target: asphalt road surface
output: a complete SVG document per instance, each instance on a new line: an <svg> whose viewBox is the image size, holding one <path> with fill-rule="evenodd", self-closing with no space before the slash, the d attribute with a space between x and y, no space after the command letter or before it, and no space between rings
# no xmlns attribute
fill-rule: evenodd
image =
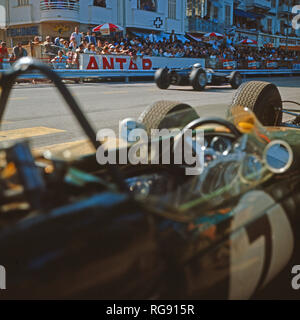
<svg viewBox="0 0 300 320"><path fill-rule="evenodd" d="M139 82L135 83L95 83L73 84L67 85L70 89L95 129L110 128L117 130L119 121L128 117L137 118L148 105L160 100L168 100L184 102L196 108L200 116L217 116L224 117L225 113L235 91L228 86L207 88L205 92L195 92L189 87L172 87L168 90L159 90L153 82ZM35 149L43 149L49 147L67 148L77 141L86 138L79 126L53 85L44 83L36 84L21 83L15 86L9 101L8 107L4 117L0 134L0 143L29 137ZM300 101L300 77L283 77L273 78L263 78L263 80L272 82L279 86L283 99Z"/></svg>

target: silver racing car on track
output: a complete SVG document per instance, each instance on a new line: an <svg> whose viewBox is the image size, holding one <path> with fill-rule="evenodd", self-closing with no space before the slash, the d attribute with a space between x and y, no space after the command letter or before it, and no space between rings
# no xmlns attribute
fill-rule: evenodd
<svg viewBox="0 0 300 320"><path fill-rule="evenodd" d="M170 70L166 68L162 68L157 70L155 74L155 81L157 85L160 89L168 89L170 85L183 86L192 86L194 90L199 91L204 90L207 85L220 86L218 85L230 84L233 89L237 89L242 83L242 78L241 74L237 71L233 71L229 74L221 72L216 72L212 69L202 67L201 64L198 63L189 68L174 69Z"/></svg>

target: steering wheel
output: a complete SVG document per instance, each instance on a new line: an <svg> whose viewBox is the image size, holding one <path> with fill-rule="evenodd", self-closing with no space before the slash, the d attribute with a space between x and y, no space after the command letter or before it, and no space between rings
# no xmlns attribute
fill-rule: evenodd
<svg viewBox="0 0 300 320"><path fill-rule="evenodd" d="M183 130L180 137L176 142L174 146L173 153L174 151L173 157L174 159L178 150L182 150L182 142L184 146L184 158L186 161L186 157L189 157L185 164L189 167L191 167L192 160L196 162L193 165L196 163L195 168L196 168L191 175L197 174L202 172L201 167L203 160L202 154L204 141L201 141L201 137L196 136L196 138L187 133L188 129L190 131L194 130L199 127L208 124L214 124L221 125L225 127L234 135L236 139L241 138L242 134L232 123L224 119L215 117L208 117L204 118L200 118L193 121L188 124ZM192 154L187 152L185 151L191 151Z"/></svg>
<svg viewBox="0 0 300 320"><path fill-rule="evenodd" d="M193 121L186 126L183 131L184 132L187 130L194 130L198 127L208 124L216 124L221 125L225 127L230 130L230 131L236 138L240 138L242 135L242 133L236 128L234 124L224 119L216 117L206 117L204 118L200 118Z"/></svg>

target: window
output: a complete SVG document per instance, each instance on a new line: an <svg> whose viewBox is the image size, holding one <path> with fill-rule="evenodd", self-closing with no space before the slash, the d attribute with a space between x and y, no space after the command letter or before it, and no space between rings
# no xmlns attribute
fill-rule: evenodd
<svg viewBox="0 0 300 320"><path fill-rule="evenodd" d="M29 5L29 0L18 0L18 6L24 6Z"/></svg>
<svg viewBox="0 0 300 320"><path fill-rule="evenodd" d="M218 18L218 11L219 13L218 7L214 6L213 9L213 18L217 20Z"/></svg>
<svg viewBox="0 0 300 320"><path fill-rule="evenodd" d="M267 19L267 28L268 32L272 32L272 19Z"/></svg>
<svg viewBox="0 0 300 320"><path fill-rule="evenodd" d="M175 21L176 17L176 0L168 0L168 16L170 19L174 19Z"/></svg>
<svg viewBox="0 0 300 320"><path fill-rule="evenodd" d="M94 4L93 5L95 6L102 7L106 8L106 0L94 0Z"/></svg>
<svg viewBox="0 0 300 320"><path fill-rule="evenodd" d="M285 24L283 20L281 20L280 23L280 30L281 34L285 34Z"/></svg>
<svg viewBox="0 0 300 320"><path fill-rule="evenodd" d="M206 17L208 12L209 12L208 7L209 4L211 3L204 0L187 0L187 16L194 16L203 18Z"/></svg>
<svg viewBox="0 0 300 320"><path fill-rule="evenodd" d="M231 25L231 6L227 5L225 7L225 23L227 26Z"/></svg>
<svg viewBox="0 0 300 320"><path fill-rule="evenodd" d="M156 12L157 8L157 4L156 2L158 1L154 0L138 0L138 9L147 11L151 11Z"/></svg>

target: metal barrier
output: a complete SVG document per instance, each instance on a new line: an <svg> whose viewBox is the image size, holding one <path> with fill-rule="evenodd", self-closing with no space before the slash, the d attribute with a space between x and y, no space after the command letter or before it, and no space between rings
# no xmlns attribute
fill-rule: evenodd
<svg viewBox="0 0 300 320"><path fill-rule="evenodd" d="M62 79L80 79L97 78L95 79L104 78L121 78L144 77L150 77L154 76L154 71L128 71L124 72L123 70L111 70L107 71L91 70L62 70L58 69L56 71ZM42 79L45 77L41 74L37 73L33 73L21 76L21 78L26 79Z"/></svg>
<svg viewBox="0 0 300 320"><path fill-rule="evenodd" d="M46 64L53 69L57 69L59 65L52 61L58 56L58 51L62 50L66 59L66 69L75 69L73 68L79 69L78 55L75 51L69 50L65 48L57 46L53 44L49 45L38 44L38 45L30 44L22 47L26 50L28 55L36 59L41 61ZM9 48L9 52L12 57L8 59L4 59L5 66L4 69L8 69L10 65L11 65L16 61L13 57L13 52L12 48Z"/></svg>
<svg viewBox="0 0 300 320"><path fill-rule="evenodd" d="M79 69L79 63L77 54L73 51L68 52L65 60L67 61L66 68L60 64L56 64L53 59L61 48L60 47L52 46L48 48L44 46L33 47L39 59L47 64L52 68L60 75L62 79L71 79L106 78L125 78L127 82L129 78L144 77L153 77L156 69L160 67L159 65L153 65L152 70L140 68L132 70L123 68L111 70L112 69L106 70L101 69L95 70L83 70ZM242 60L237 62L232 60L225 60L217 58L218 59L214 59L215 64L214 69L220 72L228 73L234 70L239 71L242 75L257 76L279 75L283 74L288 75L293 75L300 74L300 63L289 61L272 61L266 60L259 62ZM41 74L33 73L34 74L23 75L21 78L31 80L44 78ZM0 70L2 72L11 68L12 61L8 59L4 59L3 66L4 70ZM182 58L178 59L174 58L163 58L169 60L172 64L179 60L185 61L186 58ZM205 63L207 67L211 67L210 59L206 59ZM115 67L119 67L118 63ZM151 59L156 59L156 56Z"/></svg>
<svg viewBox="0 0 300 320"><path fill-rule="evenodd" d="M245 76L249 75L258 76L280 75L284 74L287 75L300 75L300 69L255 69L251 70L247 69L237 69L231 71L237 71L241 73L241 74ZM228 73L228 70L220 69L215 71L226 73Z"/></svg>
<svg viewBox="0 0 300 320"><path fill-rule="evenodd" d="M259 61L249 61L244 59L237 61L230 59L222 59L218 58L214 59L208 58L204 60L207 68L220 69L243 69L241 70L247 69L251 70L256 69L254 70L262 69L260 70L277 69L292 69L294 65L300 63L295 60L283 61L285 60L278 60L266 59Z"/></svg>
<svg viewBox="0 0 300 320"><path fill-rule="evenodd" d="M114 78L124 78L128 80L129 78L146 77L153 77L155 72L156 71L134 71L112 70L105 71L101 70L62 70L58 69L56 71L62 79L85 79L92 78L97 79L101 78L105 79ZM246 69L242 70L238 70L241 74L245 76L249 75L256 76L283 75L281 74L290 75L300 75L300 70L283 69L263 70L251 70ZM28 73L27 75L23 75L19 78L24 79L44 79L44 75L37 73ZM226 73L231 72L228 70L221 69L215 71ZM0 70L1 73L7 70Z"/></svg>

